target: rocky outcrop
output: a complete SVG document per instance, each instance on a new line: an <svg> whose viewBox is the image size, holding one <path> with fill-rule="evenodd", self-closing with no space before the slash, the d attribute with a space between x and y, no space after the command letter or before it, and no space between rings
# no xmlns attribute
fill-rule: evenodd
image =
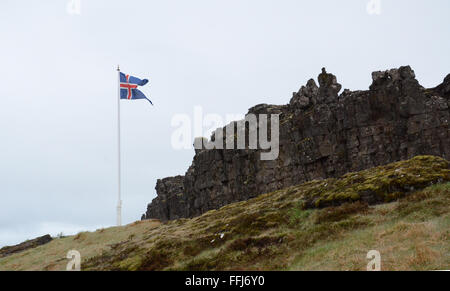
<svg viewBox="0 0 450 291"><path fill-rule="evenodd" d="M148 218L146 214L143 215L142 219L151 218L157 218L163 220L175 219L185 217L187 217L186 204L182 200L186 197L184 194L184 176L178 176L162 179L157 181L156 188L157 193L161 193L154 199L152 204L149 204L147 212L152 214Z"/></svg>
<svg viewBox="0 0 450 291"><path fill-rule="evenodd" d="M49 235L44 235L44 236L36 238L36 239L29 240L14 246L7 246L0 249L0 258L8 256L17 253L46 244L52 241L52 237Z"/></svg>
<svg viewBox="0 0 450 291"><path fill-rule="evenodd" d="M157 218L164 221L172 219L194 217L212 209L216 209L231 203L248 199L258 195L312 180L340 176L348 172L357 171L401 160L405 160L418 155L435 155L450 160L450 75L447 76L442 84L434 88L428 89L423 88L416 79L414 72L408 65L397 69L372 73L373 82L368 91L351 91L346 89L340 94L341 86L334 75L327 73L324 68L318 78L319 87L311 78L292 98L288 105L279 106L262 104L249 109L249 113L280 114L280 150L278 159L271 161L261 161L260 156L262 150L245 149L241 150L214 149L210 150L203 149L197 150L191 166L184 176L163 179L158 181L156 188L158 196L148 207L143 219Z"/></svg>

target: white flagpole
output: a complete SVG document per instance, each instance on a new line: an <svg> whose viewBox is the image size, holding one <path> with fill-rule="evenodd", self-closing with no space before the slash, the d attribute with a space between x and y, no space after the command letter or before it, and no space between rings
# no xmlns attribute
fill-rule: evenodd
<svg viewBox="0 0 450 291"><path fill-rule="evenodd" d="M121 190L121 146L120 148L121 143L120 132L121 132L120 127L120 68L118 65L117 69L118 75L118 95L117 99L118 125L118 195L117 216L117 226L121 226L122 224L121 207L122 209Z"/></svg>

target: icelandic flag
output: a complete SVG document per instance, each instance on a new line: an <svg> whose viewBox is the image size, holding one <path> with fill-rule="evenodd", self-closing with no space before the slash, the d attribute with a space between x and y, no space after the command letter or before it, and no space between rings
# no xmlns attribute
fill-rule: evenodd
<svg viewBox="0 0 450 291"><path fill-rule="evenodd" d="M120 72L120 99L136 100L137 99L144 99L148 100L153 106L153 104L141 91L137 89L139 85L140 86L143 86L147 84L149 80L145 79L141 80L141 79L128 75L124 74L125 73Z"/></svg>

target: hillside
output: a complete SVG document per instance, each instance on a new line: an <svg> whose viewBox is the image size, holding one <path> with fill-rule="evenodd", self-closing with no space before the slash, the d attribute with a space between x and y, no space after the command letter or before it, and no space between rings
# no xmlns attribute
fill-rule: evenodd
<svg viewBox="0 0 450 291"><path fill-rule="evenodd" d="M427 270L450 269L450 174L449 163L442 158L430 156L418 156L412 159L324 180L316 180L262 195L247 201L234 203L194 218L173 220L163 224L155 220L139 221L123 227L116 227L78 234L74 236L56 239L44 245L5 257L0 259L0 270L64 270L67 263L66 255L69 250L76 249L82 254L82 270L365 270L367 263L366 255L369 250L378 250L381 254L383 270Z"/></svg>

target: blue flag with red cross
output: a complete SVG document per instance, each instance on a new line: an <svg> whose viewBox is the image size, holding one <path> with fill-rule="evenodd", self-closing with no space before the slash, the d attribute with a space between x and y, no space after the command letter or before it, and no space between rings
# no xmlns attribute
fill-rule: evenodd
<svg viewBox="0 0 450 291"><path fill-rule="evenodd" d="M148 100L153 106L153 104L141 91L137 89L139 85L140 86L143 86L147 84L149 80L145 79L140 79L120 72L120 99L136 100L137 99L144 99Z"/></svg>

